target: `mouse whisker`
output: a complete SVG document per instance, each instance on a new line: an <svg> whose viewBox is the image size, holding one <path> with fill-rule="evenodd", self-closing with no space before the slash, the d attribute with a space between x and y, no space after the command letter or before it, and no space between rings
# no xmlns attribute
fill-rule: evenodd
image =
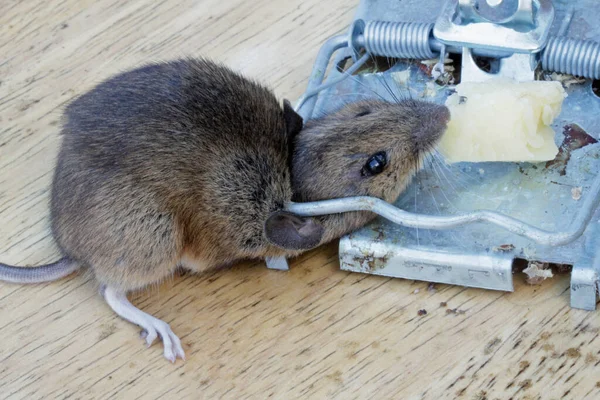
<svg viewBox="0 0 600 400"><path fill-rule="evenodd" d="M396 104L400 103L400 101L390 86L386 78L386 76L381 75L377 75L379 81L386 90L390 95Z"/></svg>
<svg viewBox="0 0 600 400"><path fill-rule="evenodd" d="M368 85L363 82L362 81L362 80L352 75L349 75L349 78L356 82L363 87L374 94L382 100L385 101L387 101L387 99L382 95L374 89Z"/></svg>
<svg viewBox="0 0 600 400"><path fill-rule="evenodd" d="M455 210L457 210L457 208L454 204L448 197L442 187L442 183L444 182L441 177L437 170L435 163L432 164L433 170L435 173L440 183L439 187L440 191L450 206Z"/></svg>
<svg viewBox="0 0 600 400"><path fill-rule="evenodd" d="M482 197L473 192L469 190L471 186L478 186L482 183L458 167L451 168L445 161L445 160L439 151L436 150L434 154L435 159L436 163L440 166L440 169L446 178L448 177L443 172L444 168L458 186L463 188L465 192L469 193L469 195L481 199ZM451 185L450 179L448 179L448 183Z"/></svg>

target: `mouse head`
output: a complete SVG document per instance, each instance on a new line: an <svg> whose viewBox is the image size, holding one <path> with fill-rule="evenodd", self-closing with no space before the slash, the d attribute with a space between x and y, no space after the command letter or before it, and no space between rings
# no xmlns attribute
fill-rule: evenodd
<svg viewBox="0 0 600 400"><path fill-rule="evenodd" d="M308 121L301 132L295 137L292 172L292 185L294 189L294 201L312 201L351 196L374 196L389 202L395 201L415 173L420 169L423 159L436 145L445 131L450 118L449 110L444 106L423 101L407 100L396 103L369 100L348 104L337 111L320 118Z"/></svg>

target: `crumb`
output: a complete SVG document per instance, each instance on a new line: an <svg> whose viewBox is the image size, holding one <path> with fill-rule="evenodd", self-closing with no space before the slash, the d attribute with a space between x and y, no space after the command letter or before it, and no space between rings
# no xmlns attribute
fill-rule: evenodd
<svg viewBox="0 0 600 400"><path fill-rule="evenodd" d="M552 270L549 267L549 263L530 262L527 268L522 271L527 275L526 282L531 285L535 285L539 284L543 281L548 278L552 278L553 276Z"/></svg>
<svg viewBox="0 0 600 400"><path fill-rule="evenodd" d="M420 292L420 289L415 289L413 292L413 294L416 294Z"/></svg>
<svg viewBox="0 0 600 400"><path fill-rule="evenodd" d="M543 332L540 336L543 340L548 340L546 339L550 338L551 334L548 332Z"/></svg>
<svg viewBox="0 0 600 400"><path fill-rule="evenodd" d="M466 313L466 311L464 310L460 310L456 308L454 309L449 309L449 307L446 311L446 314L462 315Z"/></svg>
<svg viewBox="0 0 600 400"><path fill-rule="evenodd" d="M555 348L554 349L554 345L546 343L542 346L542 350L549 352L553 352Z"/></svg>
<svg viewBox="0 0 600 400"><path fill-rule="evenodd" d="M598 357L597 357L592 353L591 352L586 355L585 362L588 364L595 363L598 361Z"/></svg>
<svg viewBox="0 0 600 400"><path fill-rule="evenodd" d="M437 291L435 287L435 283L431 282L433 283L429 283L427 291L430 292L435 293Z"/></svg>
<svg viewBox="0 0 600 400"><path fill-rule="evenodd" d="M410 78L410 71L411 70L407 69L405 71L401 71L392 73L391 75L393 80L402 86L406 86Z"/></svg>
<svg viewBox="0 0 600 400"><path fill-rule="evenodd" d="M581 84L585 82L585 78L576 77L572 75L566 74L560 74L553 72L550 74L545 76L545 80L559 81L565 88L569 88L573 84Z"/></svg>
<svg viewBox="0 0 600 400"><path fill-rule="evenodd" d="M102 329L99 335L98 339L99 341L107 338L113 334L117 330L117 326L113 323L108 325L104 324L102 325Z"/></svg>
<svg viewBox="0 0 600 400"><path fill-rule="evenodd" d="M497 346L501 343L501 339L497 337L489 342L488 343L485 347L484 350L484 354L487 355L491 354Z"/></svg>
<svg viewBox="0 0 600 400"><path fill-rule="evenodd" d="M488 399L487 394L487 392L482 390L473 397L473 400L486 400Z"/></svg>
<svg viewBox="0 0 600 400"><path fill-rule="evenodd" d="M571 189L571 194L573 199L577 201L581 198L582 190L582 188L580 187L575 187Z"/></svg>
<svg viewBox="0 0 600 400"><path fill-rule="evenodd" d="M333 373L326 376L328 378L332 380L337 383L343 383L342 374L340 370L333 372Z"/></svg>
<svg viewBox="0 0 600 400"><path fill-rule="evenodd" d="M447 306L447 302L440 302L440 307L446 307Z"/></svg>
<svg viewBox="0 0 600 400"><path fill-rule="evenodd" d="M579 349L573 348L568 348L566 352L567 357L572 358L579 358L581 355Z"/></svg>
<svg viewBox="0 0 600 400"><path fill-rule="evenodd" d="M527 379L519 383L520 388L524 390L525 390L529 389L532 385L532 381L531 379Z"/></svg>
<svg viewBox="0 0 600 400"><path fill-rule="evenodd" d="M485 172L485 170L480 168L478 171L480 175L483 175Z"/></svg>
<svg viewBox="0 0 600 400"><path fill-rule="evenodd" d="M422 309L418 311L418 315L421 316L423 316L427 314L427 311L424 309Z"/></svg>
<svg viewBox="0 0 600 400"><path fill-rule="evenodd" d="M434 82L429 81L429 82L426 83L425 89L422 94L422 97L433 97L435 96L437 92Z"/></svg>

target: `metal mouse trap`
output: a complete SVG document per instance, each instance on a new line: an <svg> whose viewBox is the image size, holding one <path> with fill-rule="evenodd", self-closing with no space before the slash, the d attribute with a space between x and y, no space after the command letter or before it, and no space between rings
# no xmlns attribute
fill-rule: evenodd
<svg viewBox="0 0 600 400"><path fill-rule="evenodd" d="M425 166L394 205L372 198L354 198L289 205L293 211L306 216L353 210L371 210L380 215L373 223L341 239L339 247L340 266L344 270L402 278L505 291L513 291L513 267L518 259L529 261L529 271L543 278L552 275L542 267L547 263L571 266L571 307L595 310L600 272L600 214L597 210L600 199L600 43L600 4L595 0L362 0L347 34L330 38L320 50L306 92L296 107L305 120L323 114L353 100L383 96L390 101L410 97L443 103L452 92L452 84L469 81L482 82L498 76L524 81L545 79L562 81L568 95L553 126L560 151L555 160L547 163L461 163L448 165L435 158ZM269 267L286 268L285 260L269 260Z"/></svg>

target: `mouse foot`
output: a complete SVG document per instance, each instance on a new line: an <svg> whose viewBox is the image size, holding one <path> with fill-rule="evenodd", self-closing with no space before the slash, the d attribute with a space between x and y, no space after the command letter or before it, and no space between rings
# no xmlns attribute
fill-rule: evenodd
<svg viewBox="0 0 600 400"><path fill-rule="evenodd" d="M148 347L150 347L157 337L161 338L164 348L164 357L173 363L179 358L185 361L185 355L179 338L173 332L167 323L144 312L137 308L129 302L124 292L115 289L109 286L103 288L103 295L106 301L116 314L128 321L141 327L143 330L141 335L145 340Z"/></svg>

